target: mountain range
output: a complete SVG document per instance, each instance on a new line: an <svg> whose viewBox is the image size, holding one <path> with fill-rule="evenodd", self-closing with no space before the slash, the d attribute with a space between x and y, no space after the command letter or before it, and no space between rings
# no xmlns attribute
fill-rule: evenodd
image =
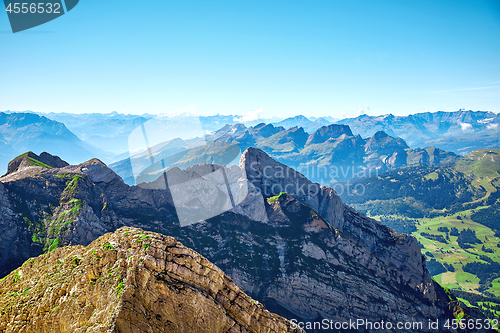
<svg viewBox="0 0 500 333"><path fill-rule="evenodd" d="M458 155L435 148L412 149L400 138L390 136L383 132L377 132L372 137L364 139L359 135L354 135L349 126L333 124L321 127L311 134L306 133L302 127L294 127L287 129L269 124L263 123L250 127L240 124L226 126L212 134L199 138L189 140L173 139L153 146L129 158L109 165L129 184L153 181L163 172L173 167L185 168L198 163L214 163L228 165L235 162L242 151L249 147L258 147L277 160L302 173L312 180L330 186L337 182L416 164L429 165L452 162L459 158Z"/></svg>
<svg viewBox="0 0 500 333"><path fill-rule="evenodd" d="M81 114L61 113L54 113L40 114L49 119L65 124L66 127L84 141L109 153L115 155L119 155L128 152L128 138L131 132L136 128L154 117L153 115L145 114L140 116L121 114L113 112L108 114L96 113Z"/></svg>
<svg viewBox="0 0 500 333"><path fill-rule="evenodd" d="M411 148L432 146L459 154L464 155L476 149L489 148L500 148L499 126L500 122L500 114L484 111L459 110L454 112L429 112L412 114L407 116L395 116L391 114L380 116L361 115L355 118L344 119L337 122L339 124L345 124L350 126L354 133L359 134L363 137L369 137L379 131L383 131L394 137L400 137L406 141Z"/></svg>
<svg viewBox="0 0 500 333"><path fill-rule="evenodd" d="M302 127L305 132L312 133L321 127L329 125L333 123L339 119L328 117L320 117L313 120L306 117L302 115L297 116L288 118L278 122L271 122L276 128L281 126L287 129L295 127Z"/></svg>
<svg viewBox="0 0 500 333"><path fill-rule="evenodd" d="M194 116L199 122L203 130L207 132L214 132L227 125L243 124L248 127L257 125L262 122L287 129L295 127L302 127L306 133L312 133L321 127L333 124L344 124L349 125L353 133L364 138L369 138L377 132L382 131L393 137L399 137L405 140L411 148L435 147L461 155L465 155L473 150L500 147L500 141L498 129L500 117L497 113L486 111L459 110L452 112L443 111L418 113L405 116L395 116L391 114L378 116L372 116L364 114L355 118L339 119L330 117L308 118L302 115L295 116L284 119L247 119L243 116L229 115ZM44 116L63 123L78 136L88 142L103 149L114 153L127 151L126 138L133 128L157 116L146 114L140 116L119 114L114 112L110 114L90 114L82 115L50 113ZM159 116L168 122L171 116ZM92 132L92 135L87 134L86 130Z"/></svg>
<svg viewBox="0 0 500 333"><path fill-rule="evenodd" d="M87 265L87 254L95 254L103 260L102 250L117 250L116 255L139 241L141 247L136 248L149 250L155 243L140 243L145 238L158 238L151 234L130 235L128 243L118 239L119 235L107 236L98 243L92 243L100 236L128 225L172 236L204 256L219 267L251 297L264 304L268 309L289 319L318 322L325 318L336 321L348 321L353 318L368 318L374 322L422 322L422 331L433 331L426 326L429 320L439 320L441 332L454 331L445 327L447 321L465 316L484 318L477 310L466 306L431 278L415 237L399 233L345 205L333 189L319 186L294 170L274 160L262 150L248 147L241 156L239 164L229 168L210 164L198 164L183 170L172 168L154 182L130 187L101 161L94 159L78 165L66 165L53 156L28 153L11 162L8 175L0 178L0 274L9 276L13 282L34 267L54 253L49 266L42 269L66 273L72 263ZM66 245L91 245L89 250L65 248ZM96 265L90 278L97 279L103 270ZM119 275L111 270L107 283L114 287L114 278ZM47 252L45 256L26 262L21 270L14 271L26 260ZM54 258L64 258L64 266L56 266ZM212 211L218 207L226 207L223 213ZM154 265L146 255L144 264ZM375 331L361 326L357 331ZM48 300L47 310L56 305ZM414 332L414 329L402 329L398 332ZM204 219L198 219L211 213L216 214ZM120 318L121 309L113 318Z"/></svg>
<svg viewBox="0 0 500 333"><path fill-rule="evenodd" d="M431 112L413 114L408 116L395 116L390 114L383 116L371 116L364 114L357 117L339 120L331 117L310 118L300 115L284 119L275 118L265 119L235 115L189 116L197 121L203 136L208 133L215 132L227 125L243 124L249 127L254 127L263 122L287 130L294 127L303 128L305 132L311 134L321 127L333 124L344 124L349 125L354 135L359 135L365 139L371 137L377 132L382 131L393 137L400 137L412 148L436 147L442 150L464 155L473 150L499 147L500 143L498 133L499 115L493 112L460 110L453 112ZM176 117L175 115L129 115L113 112L108 114L92 113L84 114L56 113L38 114L39 116L59 122L90 146L96 147L102 151L93 154L109 162L123 159L136 153L130 146L131 133L142 125L154 119L168 128L170 120ZM36 113L29 111L19 113L7 111L3 113L13 117L17 114ZM12 143L2 149L7 153L16 142ZM26 147L21 153L30 150L37 151L36 148ZM46 133L52 135L57 135L57 131ZM95 148L86 147L93 153ZM37 122L33 117L33 125ZM5 141L0 135L0 140ZM163 141L175 138L171 137Z"/></svg>
<svg viewBox="0 0 500 333"><path fill-rule="evenodd" d="M70 125L76 136L62 123L34 113L0 113L0 159L5 162L15 159L8 165L6 179L38 167L38 176L47 170L73 169L64 159L75 165L96 156L108 161L128 157L131 144L139 142L145 132L152 146L142 143L141 149L130 158L111 164L111 168L129 184L140 184L132 187L131 206L139 205L119 218L122 224L105 220L105 228L92 218L84 233L67 240L53 236L66 227L55 221L73 224L85 200L69 200L82 178L72 173L59 175L65 188L49 202L51 218L36 226L26 214L40 199L24 206L24 196L2 188L10 199L1 200L7 214L13 208L33 232L29 247L13 223L8 222L0 242L6 240L10 245L0 244L0 268L5 265L4 274L21 263L12 263L12 258L31 256L56 248L60 240L66 244L86 244L97 237L131 221L132 225L155 230L151 224L142 221L175 220L180 224L168 231L200 252L202 244L207 250L228 233L196 231L200 223L191 224L193 218L208 221L238 220L244 217L252 221L272 221L267 206L289 197L291 193L272 192L269 188L291 185L275 179L283 176L270 163L261 170L265 176L268 170L275 170L272 177L264 177L252 187L234 180L242 177L235 169L249 147L258 147L271 158L287 165L287 173L299 171L311 180L334 188L345 203L402 233L413 234L427 259L426 266L436 281L460 296L459 300L465 304L477 306L483 313L497 317L500 313L500 302L497 298L500 288L498 239L500 235L497 216L500 211L498 200L500 172L498 147L497 114L489 112L460 111L450 113L441 112L416 114L405 117L384 116L374 117L364 115L342 121L350 124L331 124L332 118L310 119L300 116L263 123L254 120L243 126L235 116L196 117L176 124L173 117L134 116L117 114L48 114ZM289 318L311 319L299 311L290 311L269 295L269 289L260 287L254 290L270 309ZM193 179L204 178L201 192L215 194L216 201L199 198L196 191L184 189L182 184L196 184L191 189L201 185ZM245 198L263 190L264 209L250 205ZM155 138L153 124L158 128L168 128L166 139L162 134ZM92 196L112 196L123 191L124 187L109 194L93 190ZM469 153L465 158L429 145L447 148L459 154ZM219 256L218 264L230 273L232 267L223 264ZM18 190L34 186L32 181L23 183ZM152 202L160 207L156 213L149 212ZM47 150L61 155L63 159L46 153L36 154ZM241 281L259 281L242 274ZM256 170L238 167L247 175ZM184 138L194 127L196 136ZM218 185L215 193L209 185L215 181ZM164 198L149 193L170 193ZM147 193L149 203L138 199ZM235 189L227 185L232 182L239 184ZM162 225L158 221L155 231L160 231ZM280 242L269 238L260 242ZM180 133L178 137L167 138L174 133ZM293 199L308 205L292 194ZM216 166L237 164L228 168ZM311 214L319 214L314 206ZM285 242L285 249L294 248ZM44 197L45 193L31 194ZM186 229L197 234L186 234ZM108 208L105 202L101 212ZM45 186L55 186L49 181ZM47 232L41 231L51 225Z"/></svg>

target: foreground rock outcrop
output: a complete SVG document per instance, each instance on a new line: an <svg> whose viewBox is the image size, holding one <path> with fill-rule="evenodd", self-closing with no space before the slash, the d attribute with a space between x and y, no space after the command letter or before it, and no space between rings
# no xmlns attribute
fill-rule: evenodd
<svg viewBox="0 0 500 333"><path fill-rule="evenodd" d="M124 227L111 234L104 235L86 247L80 246L62 247L36 258L30 259L0 282L0 332L56 332L125 332L129 333L158 332L241 332L304 332L299 329L293 329L287 320L269 312L260 304L245 294L222 270L194 251L184 246L173 238L135 228Z"/></svg>

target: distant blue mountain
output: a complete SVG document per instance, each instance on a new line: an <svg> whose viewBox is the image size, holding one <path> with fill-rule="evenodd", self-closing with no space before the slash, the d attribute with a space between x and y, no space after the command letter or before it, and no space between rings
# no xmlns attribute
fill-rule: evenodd
<svg viewBox="0 0 500 333"><path fill-rule="evenodd" d="M326 126L331 124L332 122L325 117L310 119L302 115L298 115L298 116L287 118L281 121L271 123L276 126L281 126L287 129L294 127L302 127L307 133L312 133L321 127ZM328 117L329 118L333 119L334 118Z"/></svg>
<svg viewBox="0 0 500 333"><path fill-rule="evenodd" d="M85 143L69 130L61 123L33 113L6 113L0 112L0 173L5 173L8 163L17 156L29 151L39 154L46 151L57 155L71 163L77 164L94 157L99 157L103 158L103 152L97 148Z"/></svg>
<svg viewBox="0 0 500 333"><path fill-rule="evenodd" d="M128 135L137 127L154 117L153 115L143 114L145 115L129 115L113 112L108 114L98 113L72 114L70 113L55 113L43 114L45 117L65 124L69 130L76 134L79 138L88 143L114 155L118 155L128 151Z"/></svg>
<svg viewBox="0 0 500 333"><path fill-rule="evenodd" d="M129 136L134 129L152 119L157 117L157 121L168 123L169 116L160 116L148 114L139 115L123 114L116 112L109 113L87 113L83 114L57 113L39 114L51 119L63 123L74 133L84 141L116 156L121 157L129 151L128 142ZM235 115L223 115L217 114L209 116L192 116L197 118L203 130L210 132L214 132L227 125L242 123L243 117ZM250 126L258 124L262 120L253 120L249 121L243 121L245 125ZM268 121L275 121L280 119L274 118Z"/></svg>
<svg viewBox="0 0 500 333"><path fill-rule="evenodd" d="M355 118L343 119L336 123L349 125L354 134L358 134L365 138L373 135L379 131L383 131L392 136L403 138L410 147L425 147L434 146L444 150L451 151L464 155L476 149L489 148L500 148L500 114L484 111L459 110L454 112L445 112L441 111L432 113L428 112L402 116L387 115L379 116L362 115Z"/></svg>

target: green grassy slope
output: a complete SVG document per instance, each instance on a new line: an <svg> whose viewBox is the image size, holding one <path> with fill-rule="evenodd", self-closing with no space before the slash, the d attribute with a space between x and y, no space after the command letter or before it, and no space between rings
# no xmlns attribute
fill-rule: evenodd
<svg viewBox="0 0 500 333"><path fill-rule="evenodd" d="M401 232L411 233L417 238L427 259L427 265L437 282L450 289L494 297L500 297L500 149L481 149L471 153L452 165L446 166L407 168L356 181L351 185L352 189L359 183L358 192L343 196L345 202Z"/></svg>

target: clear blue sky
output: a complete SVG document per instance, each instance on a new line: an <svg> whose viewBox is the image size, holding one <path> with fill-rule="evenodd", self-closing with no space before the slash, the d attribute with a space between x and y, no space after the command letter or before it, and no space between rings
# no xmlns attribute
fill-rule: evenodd
<svg viewBox="0 0 500 333"><path fill-rule="evenodd" d="M0 110L30 110L42 112L94 112L159 113L194 104L200 114L240 114L263 107L265 116L287 116L299 114L322 116L356 115L361 107L369 115L392 113L398 115L427 111L466 109L500 111L500 0L408 1L190 1L150 0L146 1L82 0L71 12L53 21L25 32L12 34L5 11L0 13Z"/></svg>

